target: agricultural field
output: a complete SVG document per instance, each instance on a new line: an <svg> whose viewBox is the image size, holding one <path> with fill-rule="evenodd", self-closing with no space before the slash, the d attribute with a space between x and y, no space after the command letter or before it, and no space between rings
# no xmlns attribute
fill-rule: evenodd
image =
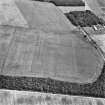
<svg viewBox="0 0 105 105"><path fill-rule="evenodd" d="M0 24L0 74L0 89L5 89L31 91L49 92L58 94L58 93L62 94L75 95L81 95L99 97L105 97L105 69L103 60L96 50L84 39L83 34L78 30L76 26L74 26L56 6L50 3L36 1L31 3L27 0L19 0L21 1L16 0L16 5L12 6L11 3L3 5L6 13L3 13L3 10L1 10L0 14L2 22ZM13 9L18 11L16 15L11 14L13 11ZM19 19L22 21L18 25ZM13 19L16 18L16 20Z"/></svg>
<svg viewBox="0 0 105 105"><path fill-rule="evenodd" d="M99 98L86 97L80 96L73 96L71 95L72 96L57 94L43 93L37 92L33 92L19 91L15 91L11 90L13 91L7 90L0 90L0 105L104 105L105 103L105 99Z"/></svg>
<svg viewBox="0 0 105 105"><path fill-rule="evenodd" d="M6 9L7 17L8 17L6 22L5 23L5 27L1 26L0 30L1 36L1 42L0 46L1 50L1 74L5 75L14 76L19 76L38 77L49 78L49 77L57 80L73 82L82 83L89 83L93 82L97 79L101 72L101 68L103 67L103 62L100 56L94 48L88 43L82 40L83 39L76 36L80 36L80 33L75 31L76 27L72 24L70 22L65 16L57 7L52 4L39 2L29 3L29 1L23 2L25 1L19 1L21 2L16 1L16 4L4 5L7 10ZM24 21L25 22L29 28L27 28L19 23L20 27L24 27L19 29L18 22L20 18L24 25ZM13 12L19 14L20 17L19 17L9 14ZM7 25L10 25L14 27L6 26L7 21ZM6 37L5 34L9 34ZM6 17L6 14L3 15ZM99 69L97 66L98 63ZM35 9L35 11L31 10ZM14 20L16 19L17 21ZM81 58L81 63L80 61Z"/></svg>
<svg viewBox="0 0 105 105"><path fill-rule="evenodd" d="M71 37L67 33L60 36L60 34L48 33L41 31L21 28L4 27L1 27L0 34L1 32L1 38L0 36L1 41L0 45L1 69L1 74L6 75L23 77L21 76L34 77L52 78L58 80L73 82L82 83L89 83L93 82L97 79L101 72L101 68L103 67L103 62L100 55L99 56L96 50L88 43L87 43L80 38L79 39L76 35L80 36L78 32L78 34L72 32L70 33ZM96 68L98 64L99 68ZM3 28L6 30L4 31L3 32ZM81 63L80 61L81 58Z"/></svg>
<svg viewBox="0 0 105 105"><path fill-rule="evenodd" d="M63 13L68 13L72 11L85 11L85 6L59 6L57 7L63 11Z"/></svg>
<svg viewBox="0 0 105 105"><path fill-rule="evenodd" d="M31 0L34 1L39 1L46 2L50 2L56 5L57 6L84 6L85 5L83 1L81 0Z"/></svg>

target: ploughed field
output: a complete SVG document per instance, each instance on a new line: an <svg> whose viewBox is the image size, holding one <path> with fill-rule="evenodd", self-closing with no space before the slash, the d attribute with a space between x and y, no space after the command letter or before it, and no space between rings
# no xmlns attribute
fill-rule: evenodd
<svg viewBox="0 0 105 105"><path fill-rule="evenodd" d="M57 6L84 6L85 5L83 1L81 0L64 0L66 1L62 0L32 0L35 1L48 2L55 4Z"/></svg>

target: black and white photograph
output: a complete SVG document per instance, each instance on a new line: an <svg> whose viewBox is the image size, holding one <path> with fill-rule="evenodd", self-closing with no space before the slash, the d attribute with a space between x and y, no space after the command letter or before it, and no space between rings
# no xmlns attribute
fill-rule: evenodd
<svg viewBox="0 0 105 105"><path fill-rule="evenodd" d="M105 105L105 0L0 0L0 105Z"/></svg>

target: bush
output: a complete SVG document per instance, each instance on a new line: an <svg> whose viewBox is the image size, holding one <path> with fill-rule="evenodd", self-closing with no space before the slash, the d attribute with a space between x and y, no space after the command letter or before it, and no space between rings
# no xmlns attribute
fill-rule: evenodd
<svg viewBox="0 0 105 105"><path fill-rule="evenodd" d="M70 12L65 14L67 17L72 23L73 24L76 26L80 25L82 27L87 27L87 26L91 27L93 25L98 25L96 24L105 25L105 21L104 20L99 18L94 14L92 12L88 10L84 11L76 11Z"/></svg>

